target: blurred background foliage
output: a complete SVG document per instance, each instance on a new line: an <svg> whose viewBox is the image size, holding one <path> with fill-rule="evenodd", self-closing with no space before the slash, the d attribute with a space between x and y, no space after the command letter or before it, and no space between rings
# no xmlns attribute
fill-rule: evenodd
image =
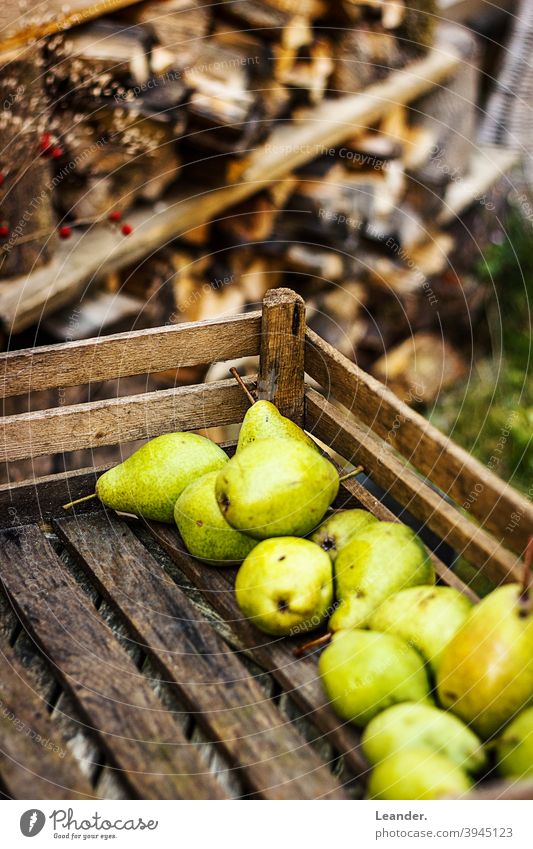
<svg viewBox="0 0 533 849"><path fill-rule="evenodd" d="M468 380L442 396L430 415L431 421L498 474L526 493L533 484L533 389L531 319L531 304L533 300L533 224L524 218L516 207L511 206L501 232L501 240L488 246L477 268L477 273L488 289L486 316L490 339L490 350L481 357L475 357Z"/></svg>

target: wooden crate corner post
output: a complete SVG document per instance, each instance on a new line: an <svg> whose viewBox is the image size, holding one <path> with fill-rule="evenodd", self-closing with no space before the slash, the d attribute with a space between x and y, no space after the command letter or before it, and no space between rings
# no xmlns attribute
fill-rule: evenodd
<svg viewBox="0 0 533 849"><path fill-rule="evenodd" d="M258 399L272 401L281 412L299 425L304 424L304 354L305 332L305 305L302 297L288 288L280 288L267 291L263 301L263 310L261 330L260 363L258 379Z"/></svg>

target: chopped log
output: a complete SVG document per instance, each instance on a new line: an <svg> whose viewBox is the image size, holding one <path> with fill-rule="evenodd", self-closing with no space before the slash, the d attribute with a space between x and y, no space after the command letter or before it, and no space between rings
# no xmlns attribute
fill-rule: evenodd
<svg viewBox="0 0 533 849"><path fill-rule="evenodd" d="M313 35L308 14L314 4L308 0L303 0L296 12L276 7L274 3L260 2L260 0L225 0L221 8L221 13L244 24L253 31L257 30L264 36L280 42L286 47L299 48L313 41Z"/></svg>
<svg viewBox="0 0 533 849"><path fill-rule="evenodd" d="M417 333L396 347L388 350L386 354L375 363L372 371L375 376L406 403L410 406L433 403L443 391L455 384L467 374L467 364L461 355L441 337L431 333Z"/></svg>
<svg viewBox="0 0 533 849"><path fill-rule="evenodd" d="M454 52L435 49L425 58L363 93L332 102L325 101L289 127L278 127L267 142L242 163L240 180L200 195L196 186L167 197L157 210L137 210L128 216L135 230L126 241L106 227L93 228L58 251L49 269L36 271L29 282L26 276L18 277L11 284L0 280L0 318L6 327L17 331L27 326L46 309L57 308L71 300L87 280L105 276L111 271L131 265L164 243L212 219L232 205L252 195L260 189L277 182L320 153L323 147L339 144L354 135L354 127L374 124L387 110L389 102L406 103L449 75L460 61Z"/></svg>
<svg viewBox="0 0 533 849"><path fill-rule="evenodd" d="M2 139L2 150L0 154L0 224L4 229L0 241L0 276L7 277L22 275L46 265L53 256L57 243L53 205L53 185L50 158L52 142L50 135L42 135L49 126L49 119L42 81L42 57L38 48L33 47L23 51L12 51L2 57L2 74L0 80L0 100L4 106L0 118L0 135Z"/></svg>
<svg viewBox="0 0 533 849"><path fill-rule="evenodd" d="M384 29L382 25L363 22L355 27L349 29L341 34L335 48L335 67L331 81L332 89L339 94L355 93L384 78L391 70L403 67L407 61L405 53L392 33Z"/></svg>
<svg viewBox="0 0 533 849"><path fill-rule="evenodd" d="M304 93L309 103L313 105L321 102L325 95L329 79L335 67L332 55L333 51L331 43L325 39L319 39L308 47L305 56L301 57L285 70L279 73L279 79L284 84L300 93Z"/></svg>
<svg viewBox="0 0 533 849"><path fill-rule="evenodd" d="M131 81L135 83L146 83L151 73L150 53L154 43L154 37L149 28L141 26L131 26L126 28L120 23L108 20L101 20L76 29L61 38L56 36L48 46L53 48L51 73L57 86L62 82L70 83L73 88L72 92L77 98L88 89L89 96L98 97L103 93L99 86L105 87L107 81L116 80Z"/></svg>

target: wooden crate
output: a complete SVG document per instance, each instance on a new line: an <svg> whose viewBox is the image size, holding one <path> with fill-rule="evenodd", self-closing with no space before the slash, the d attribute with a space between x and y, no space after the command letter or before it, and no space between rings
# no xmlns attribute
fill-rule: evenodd
<svg viewBox="0 0 533 849"><path fill-rule="evenodd" d="M0 790L16 798L225 798L232 795L266 798L341 798L362 793L366 767L355 728L339 719L326 701L317 677L316 655L296 660L291 639L267 639L239 614L232 588L235 570L210 568L187 556L175 527L120 518L91 501L66 514L61 505L91 492L101 468L88 468L0 488L2 538L0 572L4 590L0 634ZM362 464L373 481L497 584L520 578L520 557L533 527L533 506L306 327L304 302L288 289L268 292L262 310L230 319L158 328L2 355L3 397L260 354L257 391L348 461ZM248 401L234 381L226 380L4 417L0 452L4 462L131 442L164 433L239 423ZM339 505L362 505L383 520L397 518L356 479L342 483ZM473 592L434 554L438 578L474 598ZM487 786L484 797L530 797L531 787ZM320 390L305 384L306 372Z"/></svg>

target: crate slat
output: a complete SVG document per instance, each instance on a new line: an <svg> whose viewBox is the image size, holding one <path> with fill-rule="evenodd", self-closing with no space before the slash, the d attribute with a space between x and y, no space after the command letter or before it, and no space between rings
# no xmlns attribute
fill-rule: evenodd
<svg viewBox="0 0 533 849"><path fill-rule="evenodd" d="M274 403L282 414L290 418L301 426L304 418L304 367L305 305L302 297L289 289L281 288L267 291L263 301L263 308L260 365L257 388L258 398L268 400Z"/></svg>
<svg viewBox="0 0 533 849"><path fill-rule="evenodd" d="M395 456L389 446L370 431L359 426L347 411L337 409L315 390L308 388L306 394L306 420L309 430L348 460L361 463L379 485L387 490L417 518L421 520L443 540L447 542L472 563L480 568L496 583L521 580L521 570L519 558L506 550L480 527L473 524L408 468Z"/></svg>
<svg viewBox="0 0 533 849"><path fill-rule="evenodd" d="M522 554L533 531L533 505L409 407L378 381L342 355L309 328L306 333L306 372L323 387L326 394L350 409L354 414L386 440L433 482L480 521L484 527L515 552ZM518 524L509 526L518 515Z"/></svg>
<svg viewBox="0 0 533 849"><path fill-rule="evenodd" d="M82 525L76 518L61 520L55 523L61 538L89 571L108 600L122 612L135 636L162 670L166 680L176 687L180 696L212 741L220 744L233 765L243 771L243 776L253 792L270 799L345 798L337 781L292 725L287 723L273 703L266 700L263 690L208 622L199 620L198 611L126 525L107 514L101 513L84 518Z"/></svg>
<svg viewBox="0 0 533 849"><path fill-rule="evenodd" d="M89 599L68 573L50 545L36 526L27 526L1 534L0 559L1 578L27 629L53 663L58 675L75 700L89 727L95 730L110 758L133 793L142 798L174 799L226 798L222 788L209 773L206 765L183 735L179 726L165 710L148 683L122 648L109 628L97 614Z"/></svg>
<svg viewBox="0 0 533 849"><path fill-rule="evenodd" d="M187 431L232 424L241 421L249 403L234 379L93 402L9 416L2 419L2 443L0 447L0 461L4 462L101 446L116 445L175 431ZM255 381L247 379L248 385L253 386Z"/></svg>
<svg viewBox="0 0 533 849"><path fill-rule="evenodd" d="M32 391L59 388L183 367L200 365L259 354L262 313L254 312L226 319L174 325L22 350L0 355L1 394L5 397L22 394Z"/></svg>
<svg viewBox="0 0 533 849"><path fill-rule="evenodd" d="M57 723L52 721L47 712L46 703L38 697L31 683L27 680L24 668L9 645L3 643L0 649L0 725L2 740L0 751L0 775L3 785L12 797L18 799L82 799L95 798L95 792L83 774L67 746L67 741Z"/></svg>
<svg viewBox="0 0 533 849"><path fill-rule="evenodd" d="M327 700L319 680L315 661L311 655L302 659L296 659L293 655L293 648L307 638L305 634L295 640L267 637L256 629L250 621L244 619L235 599L234 584L235 570L210 569L185 553L178 531L168 526L152 523L149 527L155 539L171 557L180 569L199 591L207 602L228 624L235 636L235 644L246 647L248 653L257 665L270 673L300 708L308 721L315 725L344 756L347 763L358 774L363 774L368 767L359 747L359 735L353 726L339 718Z"/></svg>

